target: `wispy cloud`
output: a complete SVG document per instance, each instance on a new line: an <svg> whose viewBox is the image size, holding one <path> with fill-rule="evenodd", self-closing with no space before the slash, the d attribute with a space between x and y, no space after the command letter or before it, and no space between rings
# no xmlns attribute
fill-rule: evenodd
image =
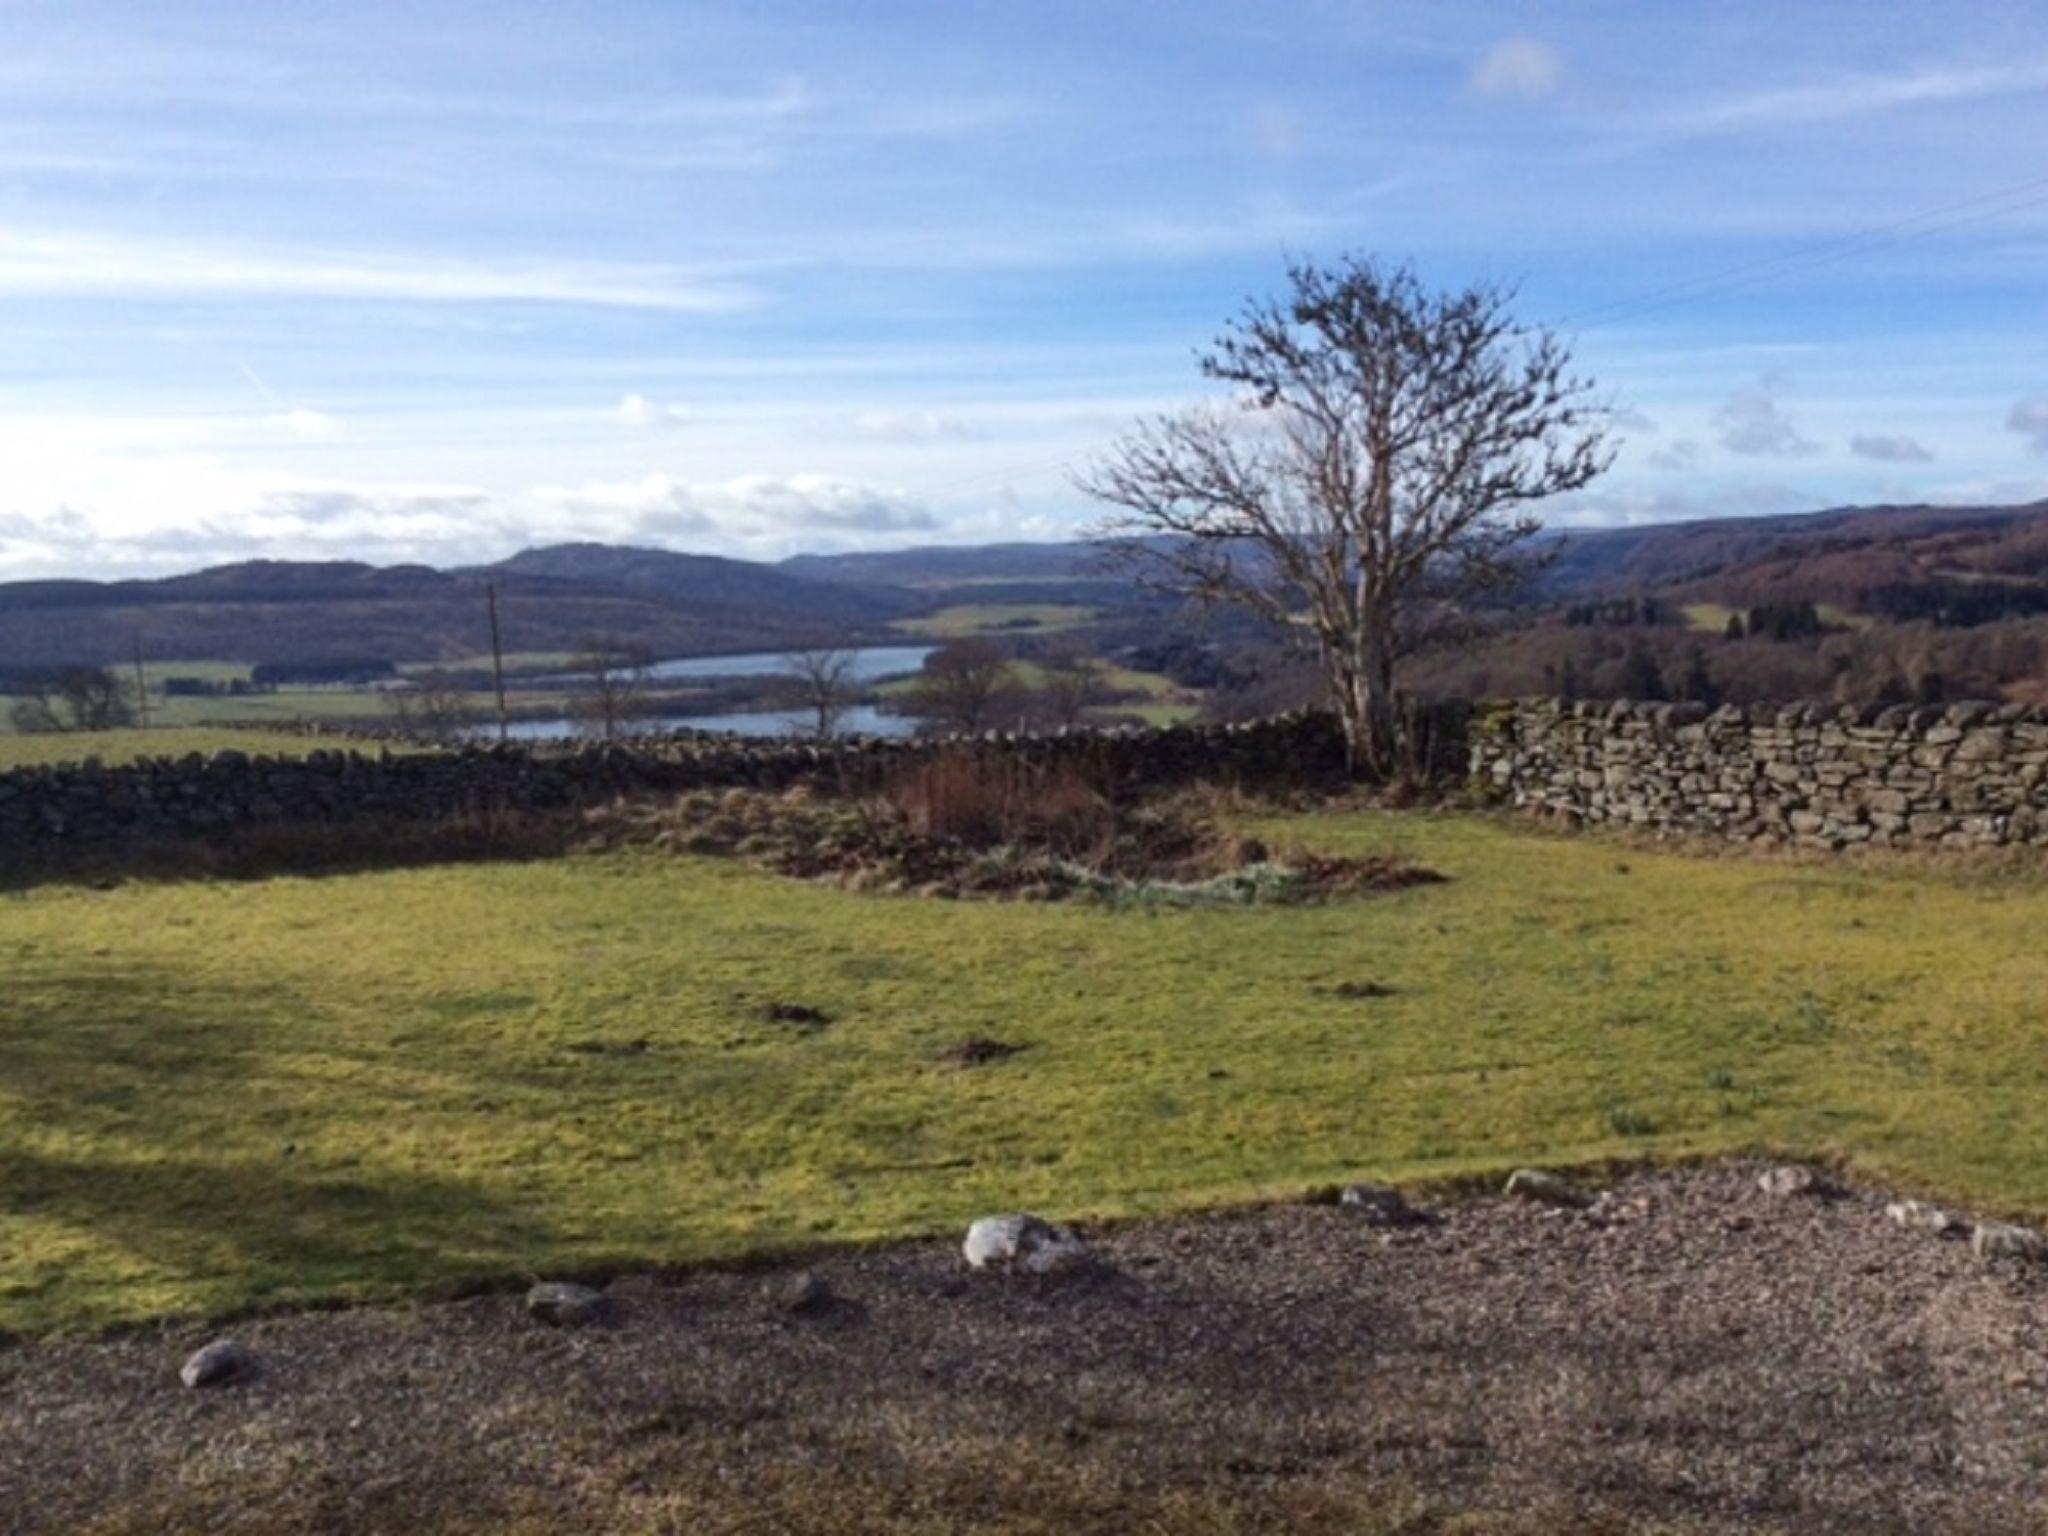
<svg viewBox="0 0 2048 1536"><path fill-rule="evenodd" d="M666 268L575 261L457 260L426 256L387 256L348 252L286 251L199 246L71 233L42 233L0 229L0 296L102 295L107 296L309 297L450 303L527 302L701 313L725 312L751 306L760 296L747 286Z"/></svg>
<svg viewBox="0 0 2048 1536"><path fill-rule="evenodd" d="M1850 439L1851 452L1859 457L1881 462L1930 462L1934 456L1930 450L1910 436L1882 434L1857 434Z"/></svg>
<svg viewBox="0 0 2048 1536"><path fill-rule="evenodd" d="M1819 446L1804 437L1769 395L1751 389L1733 394L1714 415L1719 444L1729 452L1747 456L1786 457L1808 456L1819 452Z"/></svg>
<svg viewBox="0 0 2048 1536"><path fill-rule="evenodd" d="M965 423L951 414L930 410L885 410L861 413L856 419L855 425L864 435L890 442L928 442L967 436L969 431Z"/></svg>
<svg viewBox="0 0 2048 1536"><path fill-rule="evenodd" d="M331 439L341 435L342 424L339 418L329 413L300 407L273 414L267 418L268 423L295 438L306 441L318 441Z"/></svg>
<svg viewBox="0 0 2048 1536"><path fill-rule="evenodd" d="M1557 90L1564 78L1563 63L1556 51L1542 42L1517 37L1499 42L1476 62L1469 75L1469 82L1474 89L1486 95L1528 98L1546 96Z"/></svg>
<svg viewBox="0 0 2048 1536"><path fill-rule="evenodd" d="M2048 453L2048 395L2021 400L2013 405L2007 419L2007 429L2025 436L2035 452Z"/></svg>
<svg viewBox="0 0 2048 1536"><path fill-rule="evenodd" d="M632 392L621 399L616 414L624 424L640 429L677 427L688 423L692 414L690 408L682 402L657 402L642 394Z"/></svg>
<svg viewBox="0 0 2048 1536"><path fill-rule="evenodd" d="M1725 130L1772 127L1852 118L1906 108L2048 91L2048 57L1994 65L1932 68L1900 73L1851 75L1805 85L1748 92L1672 113L1663 120L1667 126L1695 130Z"/></svg>

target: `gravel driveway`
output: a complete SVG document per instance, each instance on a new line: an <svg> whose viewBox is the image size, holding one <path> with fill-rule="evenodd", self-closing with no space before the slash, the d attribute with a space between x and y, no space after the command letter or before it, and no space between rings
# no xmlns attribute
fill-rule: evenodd
<svg viewBox="0 0 2048 1536"><path fill-rule="evenodd" d="M212 1334L184 1327L97 1342L45 1341L0 1350L0 1530L37 1531L379 1532L1085 1530L2048 1532L2048 1265L1975 1259L1964 1243L1891 1226L1879 1195L1767 1197L1749 1164L1631 1177L1594 1216L1497 1198L1446 1205L1433 1225L1387 1231L1332 1205L1125 1226L1096 1236L1100 1267L1054 1277L966 1273L955 1243L910 1244L819 1259L835 1300L803 1313L778 1304L788 1272L705 1271L615 1281L607 1323L555 1330L528 1319L517 1296L254 1321L230 1330L262 1363L255 1379L192 1392L178 1385L179 1363Z"/></svg>

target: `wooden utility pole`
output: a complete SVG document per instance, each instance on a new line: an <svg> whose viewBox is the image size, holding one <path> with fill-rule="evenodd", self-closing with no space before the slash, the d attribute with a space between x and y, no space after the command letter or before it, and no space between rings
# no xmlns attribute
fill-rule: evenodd
<svg viewBox="0 0 2048 1536"><path fill-rule="evenodd" d="M509 739L509 722L505 691L502 645L495 582L489 582L486 587L490 626L495 690L499 728L499 739L501 743Z"/></svg>
<svg viewBox="0 0 2048 1536"><path fill-rule="evenodd" d="M136 632L132 636L134 672L139 725L146 730L150 725L150 713L140 634Z"/></svg>

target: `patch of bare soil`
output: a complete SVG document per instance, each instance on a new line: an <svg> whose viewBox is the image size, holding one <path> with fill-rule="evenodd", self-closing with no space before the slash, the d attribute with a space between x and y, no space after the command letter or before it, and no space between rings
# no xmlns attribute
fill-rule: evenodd
<svg viewBox="0 0 2048 1536"><path fill-rule="evenodd" d="M1230 833L1179 801L1117 806L1082 792L1050 809L1041 801L983 816L934 816L888 797L825 797L804 789L775 793L735 789L689 793L668 801L623 801L587 813L584 836L599 846L649 845L684 852L736 857L793 878L833 882L850 888L949 897L1039 900L1146 900L1170 904L1287 902L1395 890L1444 878L1427 868L1389 857L1335 858L1299 851L1276 854L1259 841Z"/></svg>
<svg viewBox="0 0 2048 1536"><path fill-rule="evenodd" d="M179 1362L210 1335L185 1326L103 1342L39 1342L0 1351L0 1527L9 1532L1532 1531L2041 1532L2048 1507L2048 1266L1975 1259L1964 1244L1891 1226L1875 1197L1766 1196L1751 1165L1633 1177L1591 1214L1494 1199L1443 1207L1440 1221L1390 1229L1341 1206L1298 1206L1097 1233L1098 1265L1059 1275L968 1273L952 1240L827 1256L801 1286L786 1272L711 1271L615 1281L603 1325L550 1329L527 1317L517 1296L254 1321L232 1330L262 1364L254 1379L192 1391L178 1385Z"/></svg>

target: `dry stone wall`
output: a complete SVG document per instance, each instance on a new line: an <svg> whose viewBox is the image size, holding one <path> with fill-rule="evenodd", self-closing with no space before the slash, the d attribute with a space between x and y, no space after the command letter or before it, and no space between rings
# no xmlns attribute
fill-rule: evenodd
<svg viewBox="0 0 2048 1536"><path fill-rule="evenodd" d="M239 828L292 823L344 823L360 819L433 820L479 811L564 809L625 795L728 786L780 788L809 783L832 787L870 785L906 764L938 752L997 753L1046 764L1074 763L1109 783L1161 787L1207 779L1265 786L1306 784L1342 775L1344 757L1340 733L1326 715L1297 714L1249 724L891 741L867 738L829 746L682 735L572 748L487 747L411 754L322 749L302 758L227 752L107 767L94 761L0 772L0 867L10 852L227 836Z"/></svg>
<svg viewBox="0 0 2048 1536"><path fill-rule="evenodd" d="M1578 823L1615 824L1746 841L1838 848L1854 846L2048 846L2048 710L1978 703L1931 707L1722 707L1676 704L1599 704L1538 699L1487 707L1468 727L1472 769L1479 786L1518 807Z"/></svg>

